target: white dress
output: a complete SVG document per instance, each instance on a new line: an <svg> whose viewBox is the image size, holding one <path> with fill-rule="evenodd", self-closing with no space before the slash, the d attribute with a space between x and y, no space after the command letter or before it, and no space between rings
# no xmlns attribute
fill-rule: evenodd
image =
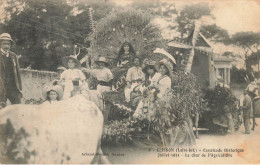
<svg viewBox="0 0 260 165"><path fill-rule="evenodd" d="M77 81L78 79L79 83L79 87L82 87L83 85L84 80L86 80L86 78L84 74L81 70L77 69L69 69L65 70L60 76L60 78L64 83L64 93L63 97L64 99L69 98L72 96L71 93L74 90L73 81Z"/></svg>
<svg viewBox="0 0 260 165"><path fill-rule="evenodd" d="M171 89L171 80L169 76L165 75L162 76L158 79L156 87L161 91L159 93L158 96L160 98L165 94L166 90Z"/></svg>
<svg viewBox="0 0 260 165"><path fill-rule="evenodd" d="M156 72L153 77L149 77L149 81L151 82L149 86L155 86L156 85L158 81L161 76L161 74L157 72Z"/></svg>
<svg viewBox="0 0 260 165"><path fill-rule="evenodd" d="M126 102L130 102L131 93L135 87L145 80L145 76L143 72L142 73L142 68L140 67L134 67L136 66L129 68L127 72L126 79L126 81L131 83L131 87L130 88L126 87L124 92L125 94L125 98Z"/></svg>

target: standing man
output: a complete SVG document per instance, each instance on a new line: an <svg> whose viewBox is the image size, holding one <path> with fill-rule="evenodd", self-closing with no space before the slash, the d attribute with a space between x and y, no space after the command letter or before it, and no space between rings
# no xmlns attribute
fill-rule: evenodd
<svg viewBox="0 0 260 165"><path fill-rule="evenodd" d="M252 104L250 96L248 95L248 91L246 91L246 95L244 97L242 109L243 109L243 117L245 130L245 134L250 134L250 120L251 104Z"/></svg>
<svg viewBox="0 0 260 165"><path fill-rule="evenodd" d="M11 38L10 34L6 33L2 33L0 36L0 109L4 108L6 106L7 98L13 104L17 104L21 103L22 92L21 94L22 86L21 81L20 70L17 55L14 53L10 51L11 47L11 46L14 42Z"/></svg>

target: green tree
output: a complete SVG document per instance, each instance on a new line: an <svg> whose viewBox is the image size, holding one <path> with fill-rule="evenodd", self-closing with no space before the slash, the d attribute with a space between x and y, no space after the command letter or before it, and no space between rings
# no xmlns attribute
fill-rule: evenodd
<svg viewBox="0 0 260 165"><path fill-rule="evenodd" d="M20 0L22 1L6 0L7 6L5 9L5 24L1 26L2 31L9 32L16 41L16 45L13 50L18 54L22 54L21 63L20 61L22 67L30 66L34 69L43 70L56 70L57 66L61 65L61 59L62 57L73 53L74 44L79 44L88 47L89 43L86 43L86 38L91 31L89 17L89 8L92 7L95 11L93 15L94 20L98 20L106 15L112 10L113 4L111 3L107 3L103 5L99 2L86 2L82 4L78 2L71 4L64 0L55 0L51 1L45 0ZM80 52L83 56L88 51L84 50Z"/></svg>
<svg viewBox="0 0 260 165"><path fill-rule="evenodd" d="M259 69L259 59L260 61L259 53L256 52L259 52L260 38L260 33L250 32L238 32L233 35L230 40L230 43L239 47L243 49L245 57L245 60L246 70L250 72L252 71L251 64L252 60L250 60L249 56L255 54L256 60L258 63L258 71Z"/></svg>

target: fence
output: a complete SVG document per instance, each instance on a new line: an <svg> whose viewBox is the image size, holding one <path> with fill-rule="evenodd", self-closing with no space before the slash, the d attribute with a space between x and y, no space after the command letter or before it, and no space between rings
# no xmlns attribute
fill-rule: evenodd
<svg viewBox="0 0 260 165"><path fill-rule="evenodd" d="M50 84L50 82L58 77L58 74L55 72L45 71L33 70L25 69L21 69L21 73L22 85L23 89L22 91L24 99L40 99L42 96L42 90L44 85L49 84Z"/></svg>

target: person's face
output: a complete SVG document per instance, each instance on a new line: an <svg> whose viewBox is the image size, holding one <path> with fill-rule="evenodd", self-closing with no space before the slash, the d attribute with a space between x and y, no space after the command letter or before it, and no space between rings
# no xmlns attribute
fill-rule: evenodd
<svg viewBox="0 0 260 165"><path fill-rule="evenodd" d="M129 45L125 44L127 45L124 45L124 51L127 52L129 51Z"/></svg>
<svg viewBox="0 0 260 165"><path fill-rule="evenodd" d="M133 63L135 66L139 66L140 64L140 60L137 58L135 58Z"/></svg>
<svg viewBox="0 0 260 165"><path fill-rule="evenodd" d="M0 42L1 44L0 45L3 50L7 52L10 51L11 47L11 41L4 40Z"/></svg>
<svg viewBox="0 0 260 165"><path fill-rule="evenodd" d="M51 101L53 101L57 100L57 98L58 96L56 91L50 91L50 92L49 96Z"/></svg>
<svg viewBox="0 0 260 165"><path fill-rule="evenodd" d="M99 62L98 65L100 69L104 68L105 67L105 63L101 62Z"/></svg>
<svg viewBox="0 0 260 165"><path fill-rule="evenodd" d="M68 67L71 68L75 68L75 66L76 64L74 60L70 59L69 61L68 59Z"/></svg>
<svg viewBox="0 0 260 165"><path fill-rule="evenodd" d="M147 71L148 75L152 75L156 72L155 71L153 68L149 68L148 66Z"/></svg>
<svg viewBox="0 0 260 165"><path fill-rule="evenodd" d="M164 65L160 65L160 66L159 70L162 75L166 75L168 71L168 68Z"/></svg>

